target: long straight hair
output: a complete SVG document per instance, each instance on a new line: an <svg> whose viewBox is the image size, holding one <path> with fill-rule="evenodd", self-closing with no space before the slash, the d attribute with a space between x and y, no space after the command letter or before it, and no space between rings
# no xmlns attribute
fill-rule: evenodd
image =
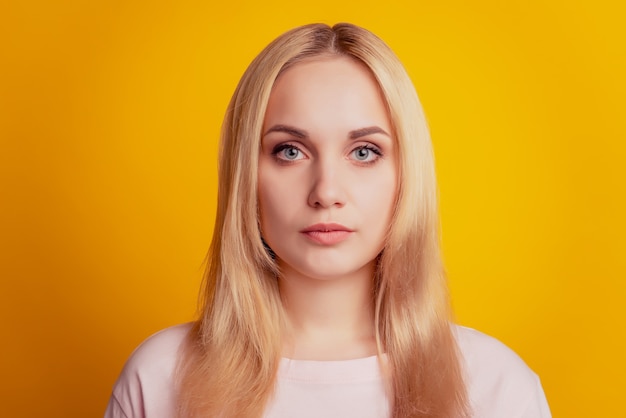
<svg viewBox="0 0 626 418"><path fill-rule="evenodd" d="M251 63L239 83L228 107L221 133L217 216L201 296L201 315L191 331L177 370L179 417L261 417L275 385L285 323L276 277L278 271L261 238L257 194L257 172L262 124L273 84L282 72L301 61L321 56L336 55L348 56L366 65L376 79L385 99L398 147L399 165L399 190L391 226L374 276L376 338L379 354L386 354L389 377L389 394L393 418L426 417L467 417L469 410L459 353L451 328L447 287L439 248L437 194L432 146L425 118L414 87L399 60L385 43L367 30L343 22L332 27L322 24L305 25L283 34L266 47Z"/></svg>

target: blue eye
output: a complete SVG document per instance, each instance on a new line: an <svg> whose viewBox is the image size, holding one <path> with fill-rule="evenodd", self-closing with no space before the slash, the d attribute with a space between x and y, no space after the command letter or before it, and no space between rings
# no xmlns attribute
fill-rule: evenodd
<svg viewBox="0 0 626 418"><path fill-rule="evenodd" d="M355 158L358 160L363 161L367 160L371 152L369 149L365 148L359 148L354 151Z"/></svg>
<svg viewBox="0 0 626 418"><path fill-rule="evenodd" d="M365 145L357 148L352 151L352 158L357 161L363 163L373 163L377 161L382 155L380 150L370 145Z"/></svg>
<svg viewBox="0 0 626 418"><path fill-rule="evenodd" d="M289 147L291 148L286 148L282 151L282 155L287 159L290 160L296 160L300 152L298 149L294 147Z"/></svg>
<svg viewBox="0 0 626 418"><path fill-rule="evenodd" d="M272 153L278 160L283 161L295 161L305 158L304 153L297 147L293 145L289 144L280 144L273 149Z"/></svg>

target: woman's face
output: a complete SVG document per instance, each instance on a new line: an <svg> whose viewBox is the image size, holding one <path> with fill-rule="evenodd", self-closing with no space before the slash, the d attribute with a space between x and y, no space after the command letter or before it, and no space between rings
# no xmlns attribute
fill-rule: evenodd
<svg viewBox="0 0 626 418"><path fill-rule="evenodd" d="M397 176L396 145L383 97L373 76L364 65L346 57L330 56L301 62L286 70L277 80L271 93L264 121L259 162L258 187L262 235L277 257L277 261L284 275L298 274L318 279L329 279L372 270L374 260L382 249L390 223L397 190Z"/></svg>

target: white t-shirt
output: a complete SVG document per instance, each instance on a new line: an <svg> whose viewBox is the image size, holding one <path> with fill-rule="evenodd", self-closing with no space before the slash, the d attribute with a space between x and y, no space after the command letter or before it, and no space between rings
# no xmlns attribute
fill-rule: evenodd
<svg viewBox="0 0 626 418"><path fill-rule="evenodd" d="M344 418L348 417L369 418L389 418L389 406L376 356L364 358L344 361L309 361L282 359L279 366L276 391L265 412L265 418ZM456 326L455 333L463 357L467 388L475 418L551 418L550 411L538 377L513 351L495 339L470 328ZM104 418L172 418L174 414L174 390L172 378L178 354L178 350L190 329L190 324L184 324L165 329L148 338L131 355L115 385Z"/></svg>

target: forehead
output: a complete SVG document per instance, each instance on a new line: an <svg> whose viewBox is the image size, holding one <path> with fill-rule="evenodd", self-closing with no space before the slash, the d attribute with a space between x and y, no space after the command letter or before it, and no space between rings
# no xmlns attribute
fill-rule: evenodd
<svg viewBox="0 0 626 418"><path fill-rule="evenodd" d="M343 124L347 128L354 129L375 124L389 130L389 119L386 104L377 80L366 65L350 57L338 55L331 55L312 58L297 63L291 66L280 75L272 88L264 122L265 128L274 124L317 125L332 125L337 127Z"/></svg>

